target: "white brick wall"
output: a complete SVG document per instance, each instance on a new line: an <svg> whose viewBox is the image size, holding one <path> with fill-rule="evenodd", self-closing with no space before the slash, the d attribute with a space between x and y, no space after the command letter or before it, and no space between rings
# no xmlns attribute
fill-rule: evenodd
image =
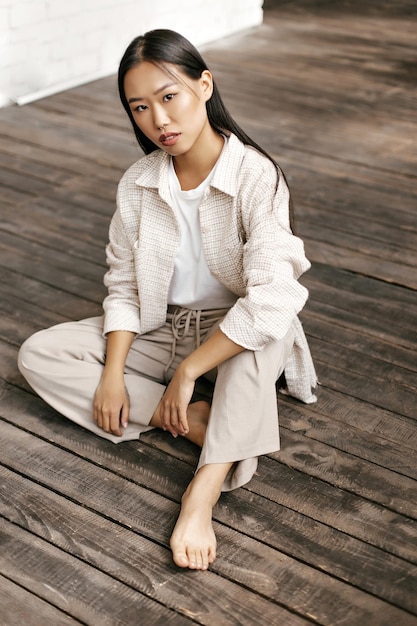
<svg viewBox="0 0 417 626"><path fill-rule="evenodd" d="M262 23L262 0L0 0L0 106L15 102L23 103L115 72L120 58L127 44L136 36L154 28L170 28L182 33L197 46Z"/></svg>

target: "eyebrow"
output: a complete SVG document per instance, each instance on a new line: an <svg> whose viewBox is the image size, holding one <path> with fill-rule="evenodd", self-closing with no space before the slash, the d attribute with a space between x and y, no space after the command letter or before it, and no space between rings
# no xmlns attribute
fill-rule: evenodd
<svg viewBox="0 0 417 626"><path fill-rule="evenodd" d="M153 95L157 95L161 92L167 88L176 84L177 83L172 82L168 82L156 90L153 94ZM140 101L144 99L143 97L134 97L128 99L128 104Z"/></svg>

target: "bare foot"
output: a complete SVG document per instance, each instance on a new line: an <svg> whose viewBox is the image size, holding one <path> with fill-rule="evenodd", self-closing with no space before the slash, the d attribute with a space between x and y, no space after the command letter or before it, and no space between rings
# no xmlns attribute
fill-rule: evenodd
<svg viewBox="0 0 417 626"><path fill-rule="evenodd" d="M212 508L207 505L202 506L200 502L196 501L194 503L192 497L185 495L183 498L181 512L170 541L174 561L179 567L200 570L207 570L209 565L215 560L216 554L216 540L212 525Z"/></svg>
<svg viewBox="0 0 417 626"><path fill-rule="evenodd" d="M212 464L203 466L194 477L183 496L181 511L172 535L170 543L174 561L179 567L197 570L207 570L209 565L213 563L216 557L216 540L212 524L212 510L219 497L224 480L233 463L225 463L223 464Z"/></svg>

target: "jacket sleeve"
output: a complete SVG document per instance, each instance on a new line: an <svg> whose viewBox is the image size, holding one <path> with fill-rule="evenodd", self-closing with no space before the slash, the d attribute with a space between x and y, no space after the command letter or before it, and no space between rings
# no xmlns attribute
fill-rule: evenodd
<svg viewBox="0 0 417 626"><path fill-rule="evenodd" d="M266 175L264 170L256 176L252 172L251 181L242 195L242 217L246 239L243 246L243 269L246 292L229 311L220 326L221 330L236 343L250 350L261 350L271 340L284 338L293 323L294 319L303 307L308 297L308 290L298 282L298 278L311 266L305 256L303 242L291 233L288 220L289 206L289 192L284 177L280 174L277 190L275 176Z"/></svg>
<svg viewBox="0 0 417 626"><path fill-rule="evenodd" d="M106 248L106 260L109 268L104 278L104 283L108 290L108 296L103 300L104 318L104 335L111 331L124 330L140 334L139 303L134 258L135 249L127 234L122 218L119 205L119 193L118 196L118 207L111 221L109 232L109 242Z"/></svg>

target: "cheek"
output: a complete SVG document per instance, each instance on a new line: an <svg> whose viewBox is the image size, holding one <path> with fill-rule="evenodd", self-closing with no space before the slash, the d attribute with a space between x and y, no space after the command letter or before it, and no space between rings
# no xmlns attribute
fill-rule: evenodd
<svg viewBox="0 0 417 626"><path fill-rule="evenodd" d="M194 100L190 105L189 110L189 115L199 124L205 119L207 114L206 110L205 103L198 101Z"/></svg>
<svg viewBox="0 0 417 626"><path fill-rule="evenodd" d="M149 123L146 118L148 117L148 116L140 114L133 114L133 119L138 128L142 129L141 130L146 128L149 124Z"/></svg>

